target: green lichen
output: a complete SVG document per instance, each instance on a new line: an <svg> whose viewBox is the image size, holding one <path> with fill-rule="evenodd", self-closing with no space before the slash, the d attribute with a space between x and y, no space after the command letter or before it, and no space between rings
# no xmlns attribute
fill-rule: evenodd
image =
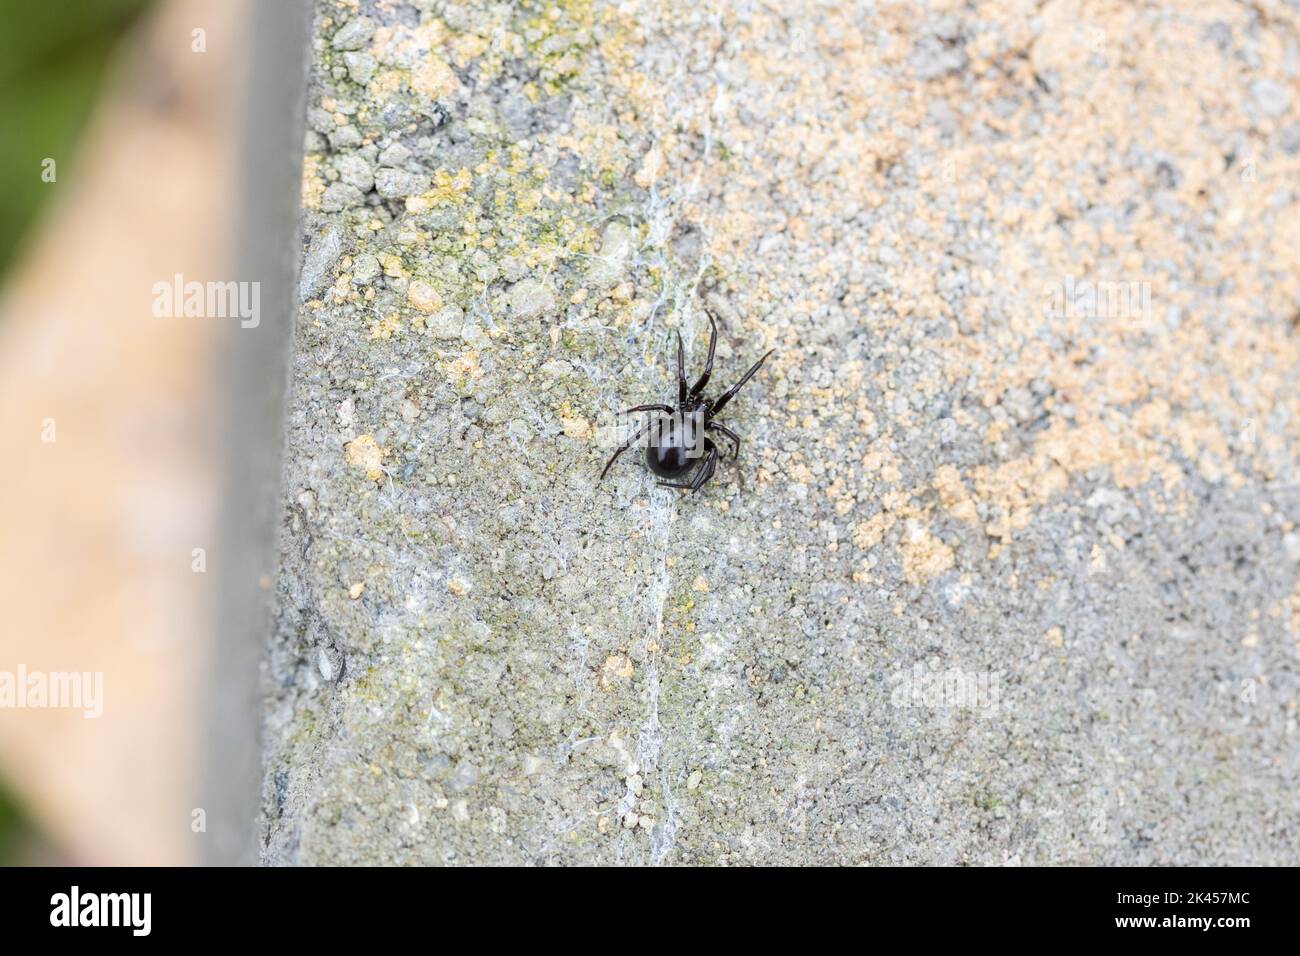
<svg viewBox="0 0 1300 956"><path fill-rule="evenodd" d="M519 30L524 40L530 64L538 72L540 86L550 95L558 95L583 72L593 44L593 29L597 25L593 0L555 0L551 2L528 2L521 3Z"/></svg>

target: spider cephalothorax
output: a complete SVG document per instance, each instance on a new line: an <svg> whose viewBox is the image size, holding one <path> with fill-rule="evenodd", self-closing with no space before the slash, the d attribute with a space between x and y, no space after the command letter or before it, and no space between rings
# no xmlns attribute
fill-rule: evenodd
<svg viewBox="0 0 1300 956"><path fill-rule="evenodd" d="M698 491L714 474L719 456L718 448L707 434L714 431L732 442L733 457L739 456L740 438L732 430L714 420L737 393L757 372L774 350L767 352L730 388L715 400L700 397L711 376L717 338L717 324L710 313L711 333L705 366L700 378L688 388L684 365L684 348L679 332L677 337L678 405L646 404L627 409L624 414L651 411L660 413L636 432L614 452L601 474L602 479L620 454L648 433L646 460L651 472L665 479L683 478L695 467L696 472L690 481L658 481L661 486Z"/></svg>

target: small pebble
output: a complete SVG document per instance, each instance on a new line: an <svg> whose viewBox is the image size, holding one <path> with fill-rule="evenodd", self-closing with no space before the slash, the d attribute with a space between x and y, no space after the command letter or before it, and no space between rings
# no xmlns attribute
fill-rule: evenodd
<svg viewBox="0 0 1300 956"><path fill-rule="evenodd" d="M357 50L366 45L375 34L375 23L367 17L357 17L350 21L334 34L332 41L332 45L335 49L344 51Z"/></svg>
<svg viewBox="0 0 1300 956"><path fill-rule="evenodd" d="M349 76L353 81L362 86L368 85L375 72L377 65L375 58L368 53L360 52L347 52L344 56L344 61L347 67Z"/></svg>

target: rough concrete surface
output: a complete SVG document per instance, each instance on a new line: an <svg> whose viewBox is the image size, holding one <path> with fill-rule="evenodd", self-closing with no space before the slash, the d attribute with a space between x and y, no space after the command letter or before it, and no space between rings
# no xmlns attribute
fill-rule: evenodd
<svg viewBox="0 0 1300 956"><path fill-rule="evenodd" d="M278 616L268 658L263 853L265 863L1280 864L1300 861L1297 657L1300 651L1300 492L1296 479L1300 280L1300 13L1286 2L1143 5L1116 2L728 3L569 0L515 3L319 2L304 174L303 289L291 393ZM700 366L708 305L722 323L715 387L724 388L767 347L778 351L725 414L745 445L697 497L658 488L634 452L597 483L614 410L672 394L674 332Z"/></svg>

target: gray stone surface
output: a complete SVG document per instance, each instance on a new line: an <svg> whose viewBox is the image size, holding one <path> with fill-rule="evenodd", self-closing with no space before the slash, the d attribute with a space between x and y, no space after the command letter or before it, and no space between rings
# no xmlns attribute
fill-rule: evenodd
<svg viewBox="0 0 1300 956"><path fill-rule="evenodd" d="M1250 11L1106 12L1087 22L1056 1L1031 20L994 1L954 9L793 4L784 19L746 2L716 13L697 4L391 5L362 1L363 24L334 2L319 4L304 196L305 277L293 375L277 621L267 664L265 863L830 863L1027 864L1294 863L1299 859L1297 441L1297 160L1284 146L1294 122L1295 18L1264 24ZM715 388L726 387L766 347L779 351L725 415L745 445L698 497L658 488L631 452L598 484L613 410L671 395L669 356L679 329L695 369L705 350L706 304L722 323Z"/></svg>

